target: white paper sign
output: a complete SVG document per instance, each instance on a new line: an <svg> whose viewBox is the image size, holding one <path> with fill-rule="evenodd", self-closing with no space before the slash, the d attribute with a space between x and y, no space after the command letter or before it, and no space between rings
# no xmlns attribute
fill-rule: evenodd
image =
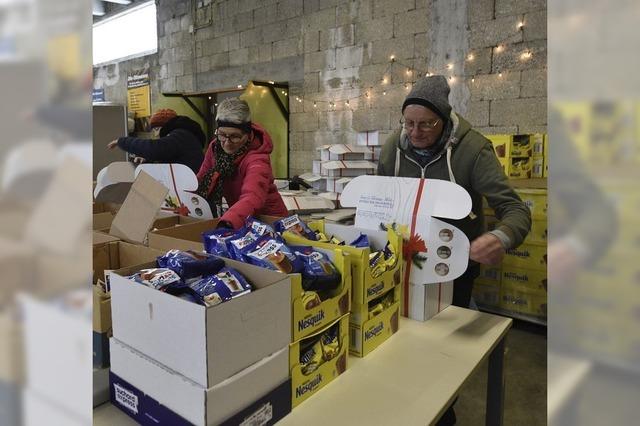
<svg viewBox="0 0 640 426"><path fill-rule="evenodd" d="M340 200L342 207L356 207L356 227L370 229L379 229L381 224L395 223L407 226L410 231L410 244L417 248L426 247L426 251L419 250L407 272L411 283L418 284L434 283L452 280L463 274L467 267L469 256L469 242L465 234L457 228L435 218L464 219L471 210L471 199L468 193L458 185L444 180L388 177L380 176L359 176L346 185Z"/></svg>
<svg viewBox="0 0 640 426"><path fill-rule="evenodd" d="M212 219L213 217L209 204L204 198L189 191L195 191L198 187L197 177L190 168L182 164L142 164L136 168L136 177L142 170L167 187L169 191L161 209L165 211L170 211L182 215L194 217L202 219Z"/></svg>

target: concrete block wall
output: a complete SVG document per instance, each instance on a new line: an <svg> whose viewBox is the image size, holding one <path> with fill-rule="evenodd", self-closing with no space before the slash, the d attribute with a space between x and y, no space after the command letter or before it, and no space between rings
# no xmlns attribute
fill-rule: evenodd
<svg viewBox="0 0 640 426"><path fill-rule="evenodd" d="M309 171L318 146L329 143L355 143L356 131L379 130L383 139L399 127L400 107L418 72L442 73L452 78L452 105L484 133L546 132L546 0L198 0L194 3L180 0L157 0L159 48L158 54L97 69L96 75L103 75L107 100L126 99L126 87L115 89L113 82L124 86L126 79L114 77L145 60L151 64L152 104L157 93L171 91L211 91L243 84L252 79L286 81L290 86L290 176ZM520 56L525 49L533 54L524 61ZM505 49L498 54L494 49L499 43ZM392 54L397 62L392 65L389 59ZM521 29L516 25L522 21L526 24ZM475 59L467 60L470 52Z"/></svg>

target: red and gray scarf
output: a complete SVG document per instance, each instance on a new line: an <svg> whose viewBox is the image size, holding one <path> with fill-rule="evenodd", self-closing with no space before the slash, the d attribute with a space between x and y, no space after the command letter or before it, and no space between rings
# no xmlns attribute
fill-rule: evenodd
<svg viewBox="0 0 640 426"><path fill-rule="evenodd" d="M215 162L213 167L207 171L200 182L196 193L207 200L210 206L214 217L221 217L224 212L222 208L223 186L224 180L233 175L236 171L238 166L249 149L251 142L250 138L239 150L232 154L228 154L223 150L220 142L216 138L212 143L216 144L212 149Z"/></svg>

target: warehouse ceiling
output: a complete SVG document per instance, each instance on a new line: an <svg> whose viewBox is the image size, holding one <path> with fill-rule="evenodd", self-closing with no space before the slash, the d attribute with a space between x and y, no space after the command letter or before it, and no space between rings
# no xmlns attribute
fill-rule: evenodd
<svg viewBox="0 0 640 426"><path fill-rule="evenodd" d="M99 21L104 17L121 11L127 8L136 3L143 3L149 0L92 0L93 15L94 23Z"/></svg>

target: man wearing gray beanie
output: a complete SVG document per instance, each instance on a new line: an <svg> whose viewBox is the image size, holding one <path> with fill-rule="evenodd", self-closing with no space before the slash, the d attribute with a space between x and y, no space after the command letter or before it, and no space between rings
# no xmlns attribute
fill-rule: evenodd
<svg viewBox="0 0 640 426"><path fill-rule="evenodd" d="M463 275L454 281L453 305L468 308L470 303L473 281L479 274L479 264L497 265L501 261L507 249L514 248L521 244L528 233L531 225L530 211L511 187L496 156L491 142L472 128L465 119L453 111L448 99L450 89L443 75L422 78L415 83L402 106L403 117L400 122L400 128L388 138L382 150L378 167L378 175L449 180L463 187L470 194L472 201L472 212L467 218L460 220L445 220L464 232L471 242L469 267ZM487 198L490 207L494 209L499 222L493 231L486 233L482 202L482 196Z"/></svg>

